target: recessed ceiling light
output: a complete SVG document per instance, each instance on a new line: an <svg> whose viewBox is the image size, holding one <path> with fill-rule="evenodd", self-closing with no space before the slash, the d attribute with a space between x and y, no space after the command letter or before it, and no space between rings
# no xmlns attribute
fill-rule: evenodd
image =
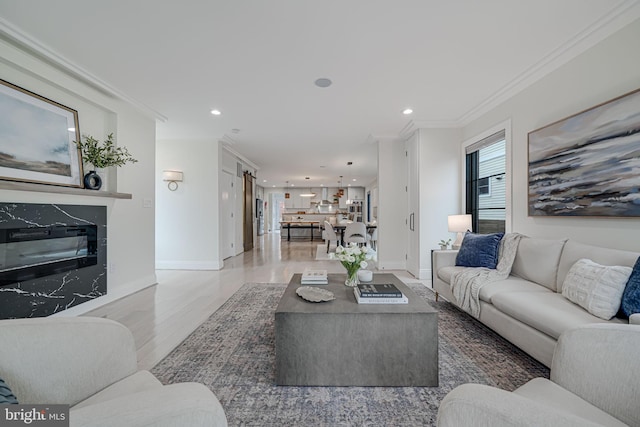
<svg viewBox="0 0 640 427"><path fill-rule="evenodd" d="M352 181L354 181L354 182L358 180L355 178L353 178Z"/></svg>
<svg viewBox="0 0 640 427"><path fill-rule="evenodd" d="M315 81L315 85L319 87L324 88L329 87L332 83L332 81L330 79L326 78L319 78Z"/></svg>
<svg viewBox="0 0 640 427"><path fill-rule="evenodd" d="M211 109L211 114L214 115L218 116L222 114L221 113L219 110L215 109L213 109L212 111Z"/></svg>
<svg viewBox="0 0 640 427"><path fill-rule="evenodd" d="M264 178L263 183L266 183L268 181L265 179Z"/></svg>
<svg viewBox="0 0 640 427"><path fill-rule="evenodd" d="M413 113L413 110L411 108L407 108L402 111L402 114L407 115L409 115Z"/></svg>
<svg viewBox="0 0 640 427"><path fill-rule="evenodd" d="M275 184L271 186L275 188L277 186Z"/></svg>

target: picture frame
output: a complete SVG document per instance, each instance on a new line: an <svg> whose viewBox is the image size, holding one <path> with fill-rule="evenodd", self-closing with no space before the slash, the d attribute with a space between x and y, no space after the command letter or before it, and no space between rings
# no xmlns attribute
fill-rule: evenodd
<svg viewBox="0 0 640 427"><path fill-rule="evenodd" d="M633 91L528 133L528 216L640 217L640 192L637 185L640 180L640 89Z"/></svg>
<svg viewBox="0 0 640 427"><path fill-rule="evenodd" d="M0 179L72 187L83 188L83 171L81 153L74 141L79 141L80 135L77 111L6 81L0 79Z"/></svg>

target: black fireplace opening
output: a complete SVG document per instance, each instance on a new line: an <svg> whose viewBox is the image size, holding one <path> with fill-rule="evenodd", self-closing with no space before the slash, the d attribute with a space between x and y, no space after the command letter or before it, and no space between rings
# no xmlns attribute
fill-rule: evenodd
<svg viewBox="0 0 640 427"><path fill-rule="evenodd" d="M29 227L0 229L0 287L40 277L44 277L97 264L98 250L96 225L55 225L42 227Z"/></svg>

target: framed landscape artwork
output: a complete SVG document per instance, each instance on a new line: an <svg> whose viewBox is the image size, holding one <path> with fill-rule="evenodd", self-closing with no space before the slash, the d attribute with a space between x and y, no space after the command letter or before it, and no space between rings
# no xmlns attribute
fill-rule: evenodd
<svg viewBox="0 0 640 427"><path fill-rule="evenodd" d="M82 187L82 166L80 153L74 141L79 139L78 116L76 111L0 79L0 179L77 187Z"/></svg>
<svg viewBox="0 0 640 427"><path fill-rule="evenodd" d="M588 216L611 217L640 217L640 89L529 133L528 138L528 196L529 216Z"/></svg>

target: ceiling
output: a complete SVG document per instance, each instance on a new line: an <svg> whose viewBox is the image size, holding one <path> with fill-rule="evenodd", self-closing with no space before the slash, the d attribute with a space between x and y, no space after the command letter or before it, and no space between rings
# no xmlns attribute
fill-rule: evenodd
<svg viewBox="0 0 640 427"><path fill-rule="evenodd" d="M186 140L194 139L221 140L258 167L258 185L283 186L285 181L302 186L335 185L343 174L344 181L367 186L377 175L376 138L396 138L418 127L456 127L464 125L623 26L640 17L638 0L331 0L158 1L154 0L18 0L0 2L0 35L25 42L40 54L67 66L98 85L129 100L157 119L157 139ZM334 82L328 89L314 86L314 80L327 77ZM409 117L401 113L407 106L415 110ZM217 117L209 113L214 107L223 113Z"/></svg>

